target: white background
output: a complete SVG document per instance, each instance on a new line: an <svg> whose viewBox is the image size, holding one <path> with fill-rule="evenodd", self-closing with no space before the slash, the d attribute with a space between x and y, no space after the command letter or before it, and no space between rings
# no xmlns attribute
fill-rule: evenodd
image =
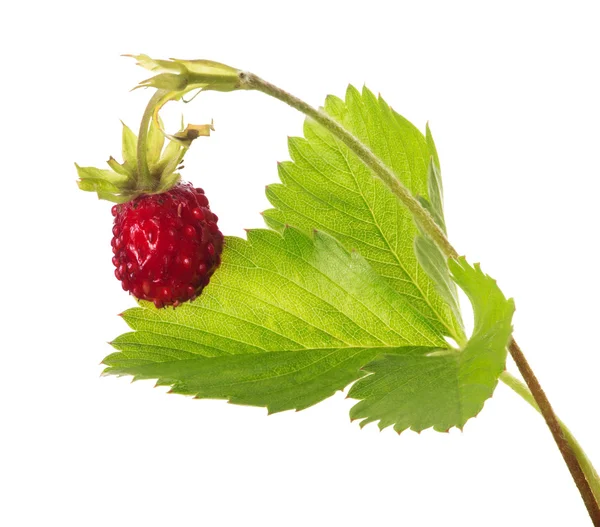
<svg viewBox="0 0 600 527"><path fill-rule="evenodd" d="M117 314L134 304L112 275L110 205L76 189L74 163L99 166L111 155L120 155L120 119L136 127L150 92L128 90L149 75L120 53L145 53L158 58L208 58L253 71L318 106L328 92L342 95L348 82L381 92L392 106L423 129L429 119L441 155L450 237L457 248L498 280L505 293L516 298L515 334L559 414L566 420L593 460L600 466L599 386L598 226L600 85L598 74L600 43L595 2L278 1L123 2L13 2L2 8L0 39L2 59L0 129L2 136L0 398L0 524L4 526L303 526L450 525L473 526L590 525L582 502L542 420L502 384L479 417L450 434L379 431L373 424L362 430L347 417L352 402L340 394L308 410L266 417L266 410L167 395L151 383L99 377L101 359L112 350L106 342L127 329ZM277 180L275 161L287 159L286 136L301 134L302 115L259 93L201 94L192 104L172 106L173 123L183 111L189 123L214 119L217 133L196 143L186 162L185 177L205 188L225 234L244 236L243 228L263 226L259 212L268 207L263 186Z"/></svg>

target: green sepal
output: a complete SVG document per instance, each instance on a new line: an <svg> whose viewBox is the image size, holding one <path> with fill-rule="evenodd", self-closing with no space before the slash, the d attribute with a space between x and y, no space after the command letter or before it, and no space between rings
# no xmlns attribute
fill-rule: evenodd
<svg viewBox="0 0 600 527"><path fill-rule="evenodd" d="M110 170L93 167L81 167L75 163L79 178L78 185L81 190L97 193L99 199L107 200L116 203L122 203L132 200L141 195L149 193L146 189L142 190L137 187L138 178L137 149L138 138L126 124L122 123L122 147L123 163L119 163L112 155L107 162ZM180 174L176 172L182 161L183 157L191 144L197 137L210 135L210 131L214 129L212 124L182 126L179 132L172 136L164 133L162 120L152 120L149 129L147 143L147 160L150 172L157 183L152 193L156 194L168 191L181 180ZM165 138L169 139L165 147Z"/></svg>
<svg viewBox="0 0 600 527"><path fill-rule="evenodd" d="M174 172L180 164L187 149L178 141L174 140L170 140L165 148L162 156L155 169L160 173L163 174Z"/></svg>
<svg viewBox="0 0 600 527"><path fill-rule="evenodd" d="M150 171L154 171L161 158L161 154L163 150L165 139L165 135L163 131L163 124L161 119L159 118L157 123L153 118L150 124L147 143L147 160Z"/></svg>
<svg viewBox="0 0 600 527"><path fill-rule="evenodd" d="M172 92L179 97L184 93L197 89L223 91L231 91L239 88L239 75L240 71L235 68L217 62L206 60L185 60L177 59L161 60L155 59L143 54L138 55L125 55L135 59L140 66L159 74L141 82L138 87L152 87Z"/></svg>
<svg viewBox="0 0 600 527"><path fill-rule="evenodd" d="M135 198L138 194L132 188L132 178L124 169L122 165L120 165L111 157L109 160L109 166L119 165L120 174L115 171L99 169L94 167L81 167L75 164L79 176L78 185L81 190L91 192L97 192L98 198L116 203L123 203Z"/></svg>
<svg viewBox="0 0 600 527"><path fill-rule="evenodd" d="M161 60L153 59L146 55L123 55L136 59L137 64L157 74L153 77L141 81L136 88L156 88L160 95L155 105L153 113L153 119L157 120L159 111L168 101L179 100L186 94L192 91L198 90L202 91L209 90L226 92L241 89L239 80L240 70L217 62L206 60L183 60L177 59Z"/></svg>
<svg viewBox="0 0 600 527"><path fill-rule="evenodd" d="M118 187L120 185L128 181L129 177L110 170L105 170L92 167L82 167L75 163L78 175L82 180L95 180L108 182Z"/></svg>
<svg viewBox="0 0 600 527"><path fill-rule="evenodd" d="M161 178L160 183L155 193L161 193L166 191L176 185L181 179L180 173L169 173L165 172Z"/></svg>
<svg viewBox="0 0 600 527"><path fill-rule="evenodd" d="M111 170L104 170L93 167L81 167L75 164L80 180L78 181L79 189L86 191L102 191L115 193L119 193L124 186L129 182L129 177L115 172Z"/></svg>
<svg viewBox="0 0 600 527"><path fill-rule="evenodd" d="M164 90L177 92L185 90L187 86L187 79L181 75L166 73L162 73L140 82L140 85L136 88L143 87L151 87Z"/></svg>
<svg viewBox="0 0 600 527"><path fill-rule="evenodd" d="M121 164L115 159L111 156L107 162L108 166L115 172L118 174L129 177L134 172L124 165Z"/></svg>
<svg viewBox="0 0 600 527"><path fill-rule="evenodd" d="M123 123L122 136L122 164L111 156L107 163L111 170L105 170L89 167L85 169L78 168L79 179L78 184L81 189L86 191L97 192L99 198L115 202L123 202L148 193L161 193L167 191L179 182L181 177L176 171L180 165L185 153L195 139L201 136L208 136L213 129L213 124L197 125L190 125L173 135L166 134L158 112L168 100L179 100L186 93L193 90L207 90L230 91L238 88L239 70L216 62L203 60L156 60L144 55L133 56L141 66L159 74L143 82L137 87L151 87L159 89L159 96L152 99L151 116L144 143L144 154L139 161L144 162L143 173L138 170L138 138L134 132ZM170 140L165 148L165 138Z"/></svg>
<svg viewBox="0 0 600 527"><path fill-rule="evenodd" d="M131 193L117 194L109 192L98 190L97 192L98 198L104 200L112 202L118 204L125 203L132 200L140 194L138 193Z"/></svg>
<svg viewBox="0 0 600 527"><path fill-rule="evenodd" d="M102 192L117 193L119 189L107 181L101 180L79 180L77 183L80 190L91 192Z"/></svg>
<svg viewBox="0 0 600 527"><path fill-rule="evenodd" d="M137 170L137 135L124 123L122 123L123 127L122 134L122 148L123 166L133 175Z"/></svg>

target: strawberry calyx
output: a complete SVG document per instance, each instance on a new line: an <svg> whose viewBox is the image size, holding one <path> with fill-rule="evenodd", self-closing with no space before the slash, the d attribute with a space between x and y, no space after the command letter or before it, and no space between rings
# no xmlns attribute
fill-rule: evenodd
<svg viewBox="0 0 600 527"><path fill-rule="evenodd" d="M119 162L111 156L107 162L109 169L76 166L79 178L78 187L85 191L96 192L99 198L117 203L125 203L141 195L163 193L174 187L181 180L177 170L192 141L201 136L208 136L213 128L212 124L192 125L173 135L166 134L159 116L159 111L167 102L179 100L190 91L199 90L231 91L239 88L239 70L217 62L205 60L153 59L145 55L126 55L137 59L137 64L157 74L141 82L136 88L157 88L150 100L142 119L138 137L123 123L122 148L123 163ZM165 148L165 138L170 141Z"/></svg>
<svg viewBox="0 0 600 527"><path fill-rule="evenodd" d="M79 179L77 183L81 190L97 193L98 198L116 203L124 203L130 201L143 194L156 194L165 192L174 187L181 179L178 171L184 156L194 139L201 136L209 136L214 129L213 124L191 125L173 135L169 135L164 132L161 120L152 119L149 126L144 148L148 177L142 178L140 172L138 136L123 122L122 141L122 162L118 162L112 155L107 162L108 170L94 167L82 167L75 163ZM168 144L164 144L168 138Z"/></svg>

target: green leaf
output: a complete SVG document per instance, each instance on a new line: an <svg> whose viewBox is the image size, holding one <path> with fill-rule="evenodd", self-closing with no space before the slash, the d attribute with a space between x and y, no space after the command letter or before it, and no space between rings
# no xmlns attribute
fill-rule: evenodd
<svg viewBox="0 0 600 527"><path fill-rule="evenodd" d="M447 232L444 218L443 205L443 191L440 166L436 147L428 124L426 125L426 141L431 155L428 167L427 181L428 183L428 198L424 198L423 196L419 196L422 205L429 210L436 222L445 233Z"/></svg>
<svg viewBox="0 0 600 527"><path fill-rule="evenodd" d="M428 173L428 183L429 199L426 206L432 215L435 221L445 233L447 232L443 212L443 200L441 176L440 172L435 163L433 157L432 157L429 164Z"/></svg>
<svg viewBox="0 0 600 527"><path fill-rule="evenodd" d="M364 374L360 368L383 352L397 354L413 353L415 347L438 349L447 346L441 334L382 279L358 253L347 251L329 235L319 232L309 235L293 228L284 228L282 234L265 230L248 231L248 240L227 237L222 265L200 297L175 309L157 309L147 302L124 313L123 317L134 331L117 338L112 345L119 351L105 358L107 374L132 375L137 378L157 378L159 383L173 386L173 391L202 397L223 398L238 403L266 406L272 411L307 407L329 396Z"/></svg>
<svg viewBox="0 0 600 527"><path fill-rule="evenodd" d="M441 169L437 148L433 139L430 128L428 122L426 125L426 141L428 146L429 152L439 172ZM441 180L440 181L440 195L442 195Z"/></svg>
<svg viewBox="0 0 600 527"><path fill-rule="evenodd" d="M123 352L107 357L104 362L109 365L111 374L133 374L136 380L145 379L161 379L157 384L172 386L171 393L191 395L197 398L228 399L231 403L265 407L272 413L293 409L302 410L327 398L364 374L359 369L383 352L390 353L410 353L423 348L400 347L396 348L323 348L230 355L208 358L188 353L188 358L173 359L173 350L148 343L154 341L153 337L141 332L125 335L113 342L114 346Z"/></svg>
<svg viewBox="0 0 600 527"><path fill-rule="evenodd" d="M275 230L288 223L309 232L312 228L321 229L334 236L348 249L356 249L399 294L409 299L419 312L441 332L460 341L465 339L461 323L438 290L434 280L421 269L413 245L418 230L410 213L405 209L382 181L374 177L368 168L344 145L314 121L306 120L304 127L305 138L291 138L288 143L292 161L279 164L279 174L282 184L269 185L266 195L275 208L264 213L266 223ZM354 87L349 87L344 101L332 96L327 98L324 110L352 132L392 169L412 193L429 198L428 169L432 155L427 139L410 123L391 109L381 98L377 98L365 87L360 94Z"/></svg>
<svg viewBox="0 0 600 527"><path fill-rule="evenodd" d="M456 320L462 325L462 318L456 286L450 275L447 260L441 251L431 239L421 235L415 237L415 253L419 262L423 269L434 282L438 292L452 311ZM459 344L463 344L465 339L463 338L456 339Z"/></svg>
<svg viewBox="0 0 600 527"><path fill-rule="evenodd" d="M480 412L485 402L493 393L499 376L505 368L506 352L512 329L511 323L514 310L514 301L506 299L493 279L483 273L478 265L471 267L463 258L450 261L450 267L454 280L465 292L472 303L475 321L473 333L466 345L460 350L427 351L417 350L401 355L387 355L377 359L364 368L372 374L355 383L349 393L350 397L362 400L351 409L350 416L354 419L362 419L361 426L378 420L380 429L393 426L398 433L408 428L418 431L431 427L439 431L445 431L455 426L462 428L466 421Z"/></svg>
<svg viewBox="0 0 600 527"><path fill-rule="evenodd" d="M275 230L251 230L247 240L227 237L222 266L199 298L174 309L158 309L146 302L122 315L133 331L112 341L116 352L105 358L106 374L132 376L136 379L157 379L157 384L171 386L171 392L266 407L272 412L309 407L357 380L349 395L361 400L350 413L363 424L378 420L381 427L445 430L463 424L481 410L503 372L514 307L491 279L462 259L448 263L432 241L421 235L412 218L383 182L377 178L341 143L313 121L305 121L305 138L290 138L291 162L280 164L281 185L270 186L266 192L275 209L265 212L265 221ZM444 230L443 197L437 152L428 127L425 135L365 88L361 93L350 86L345 101L329 96L324 109L367 144L426 206ZM468 342L464 334L454 281L464 289L474 305L475 329ZM163 137L153 158L158 165L179 163L184 151L169 144L161 156ZM449 349L444 336L454 337L461 349Z"/></svg>
<svg viewBox="0 0 600 527"><path fill-rule="evenodd" d="M450 275L447 260L435 243L422 232L415 239L415 253L418 261L423 269L433 281L439 294L445 301L452 311L455 320L463 327L456 286ZM431 155L427 175L429 199L421 198L421 202L429 211L436 222L445 233L446 231L443 208L443 191L437 151L428 124L426 130L426 139ZM462 338L456 338L461 345L465 342Z"/></svg>

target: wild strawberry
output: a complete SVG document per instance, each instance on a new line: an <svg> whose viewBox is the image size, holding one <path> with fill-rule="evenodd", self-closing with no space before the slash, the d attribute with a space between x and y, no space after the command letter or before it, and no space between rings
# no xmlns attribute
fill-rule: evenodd
<svg viewBox="0 0 600 527"><path fill-rule="evenodd" d="M154 302L156 307L176 306L199 295L220 263L224 238L217 225L218 218L211 210L203 190L188 183L181 183L179 174L175 172L193 139L201 135L209 135L210 125L192 126L174 136L168 136L171 142L163 151L164 135L157 123L152 122L147 133L145 158L138 162L137 138L125 125L123 131L123 164L119 163L111 157L108 162L111 170L102 170L91 167L77 167L80 179L78 183L82 190L95 191L100 198L119 203L112 208L114 219L112 245L115 276L121 281L123 289L133 294L136 298Z"/></svg>
<svg viewBox="0 0 600 527"><path fill-rule="evenodd" d="M160 194L144 195L124 204L114 206L112 210L115 217L112 244L114 254L115 276L121 281L123 289L129 291L137 298L152 301L158 307L173 305L195 298L209 282L210 277L219 265L223 242L223 236L217 226L217 217L210 209L203 189L194 189L190 183L181 183L168 191Z"/></svg>

